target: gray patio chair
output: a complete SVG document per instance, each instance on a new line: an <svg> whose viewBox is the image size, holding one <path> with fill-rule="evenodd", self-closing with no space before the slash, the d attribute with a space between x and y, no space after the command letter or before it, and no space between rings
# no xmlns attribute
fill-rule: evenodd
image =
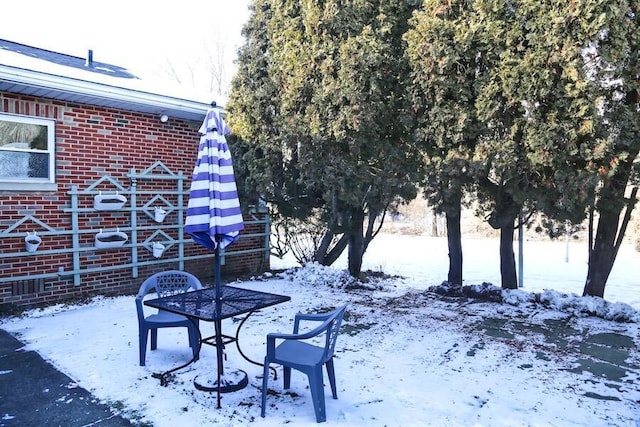
<svg viewBox="0 0 640 427"><path fill-rule="evenodd" d="M191 320L181 315L176 314L161 310L145 317L143 309L143 300L146 295L154 291L160 297L172 295L190 290L202 289L202 284L195 276L187 272L171 270L154 274L143 282L135 299L139 326L139 347L140 367L145 365L147 342L149 331L151 335L151 350L155 350L157 346L157 334L159 328L184 327L188 328L189 344L192 349L194 360L198 358L199 344L199 324L197 319Z"/></svg>
<svg viewBox="0 0 640 427"><path fill-rule="evenodd" d="M333 398L337 400L337 395L333 359L338 334L347 305L344 305L328 313L320 314L307 314L299 313L295 315L293 334L271 333L267 334L267 351L264 363L264 372L262 390L262 403L261 416L265 417L267 386L269 375L269 364L275 363L283 366L284 389L290 389L291 368L307 374L317 423L326 421L325 399L322 366L326 367ZM308 332L300 333L300 322L305 321L321 322L321 324ZM307 342L316 337L314 344L319 338L325 345L319 346ZM276 341L281 343L276 347Z"/></svg>

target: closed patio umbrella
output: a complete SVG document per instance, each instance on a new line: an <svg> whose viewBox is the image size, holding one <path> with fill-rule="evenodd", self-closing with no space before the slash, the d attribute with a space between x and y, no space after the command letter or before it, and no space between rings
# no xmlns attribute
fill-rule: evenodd
<svg viewBox="0 0 640 427"><path fill-rule="evenodd" d="M209 249L225 248L237 240L239 233L244 227L236 186L231 155L225 136L230 131L224 120L217 109L213 108L208 111L200 130L201 136L197 161L192 177L185 228L186 232L191 235L195 242Z"/></svg>
<svg viewBox="0 0 640 427"><path fill-rule="evenodd" d="M197 162L194 169L190 190L185 227L185 232L189 234L195 242L208 249L215 251L214 272L217 312L221 313L222 293L220 278L220 250L225 248L238 239L240 232L244 227L236 186L230 151L225 137L230 131L218 109L212 107L207 113L200 130L201 135ZM218 408L220 405L221 377L223 373L223 339L220 319L215 324L215 344L217 352L217 376Z"/></svg>

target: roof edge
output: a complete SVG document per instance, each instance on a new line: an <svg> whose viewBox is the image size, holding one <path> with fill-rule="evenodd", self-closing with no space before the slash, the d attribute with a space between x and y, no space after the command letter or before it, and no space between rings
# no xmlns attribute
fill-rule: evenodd
<svg viewBox="0 0 640 427"><path fill-rule="evenodd" d="M0 79L18 84L22 84L45 89L52 89L69 93L94 97L111 101L120 101L158 108L168 112L177 111L203 116L210 107L210 104L166 95L161 95L143 91L119 87L102 83L91 82L79 79L66 77L0 64Z"/></svg>

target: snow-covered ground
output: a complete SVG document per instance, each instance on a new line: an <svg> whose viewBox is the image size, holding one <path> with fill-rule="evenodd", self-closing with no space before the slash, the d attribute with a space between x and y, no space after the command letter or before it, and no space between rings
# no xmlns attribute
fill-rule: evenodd
<svg viewBox="0 0 640 427"><path fill-rule="evenodd" d="M563 243L526 243L523 290L503 292L504 303L446 297L425 290L444 281L447 271L446 240L412 236L384 235L375 239L365 257L365 269L403 276L395 279L379 278L362 285L352 282L343 270L345 261L332 269L314 265L231 284L291 296L291 301L253 313L239 334L243 352L255 361L263 359L267 332L291 332L294 313L324 310L349 302L336 354L337 400L331 399L327 388L327 426L640 426L640 314L640 288L637 277L638 254L624 247L606 289L607 301L579 297L586 276L585 249L572 245L566 263ZM277 381L270 379L266 418L260 418L261 368L243 360L234 345L227 346L227 370L242 369L249 375L249 387L223 395L222 409L216 409L215 394L194 389L193 377L215 371L215 349L204 346L200 360L179 372L165 388L151 375L177 366L191 357L184 330L160 330L158 350L147 352L147 366L138 366L138 333L134 300L130 297L98 298L87 304L75 306L56 306L1 320L0 327L12 333L100 399L121 408L124 415L154 426L246 425L265 426L316 426L306 377L294 371L290 393L283 390L281 370ZM489 240L465 240L465 284L499 283L497 243ZM636 322L613 322L590 314L623 313ZM292 260L272 260L272 268L292 267ZM238 321L223 321L223 331L234 332ZM202 333L211 333L211 325L201 322Z"/></svg>
<svg viewBox="0 0 640 427"><path fill-rule="evenodd" d="M393 274L401 275L406 278L405 285L409 287L422 288L439 284L446 279L449 265L447 243L446 238L393 234L381 234L372 241L363 260L363 268ZM525 241L523 247L523 290L529 292L540 292L546 289L551 289L570 294L582 295L587 273L587 245L583 242L572 242L567 245L562 241ZM640 254L630 245L622 245L605 290L605 299L612 302L625 302L640 311ZM466 285L489 282L500 287L499 255L499 239L463 239L463 278ZM281 268L295 265L295 260L288 255L284 260L272 257L272 268ZM343 255L334 267L346 269L346 255ZM513 244L516 252L516 264L518 264L518 242Z"/></svg>

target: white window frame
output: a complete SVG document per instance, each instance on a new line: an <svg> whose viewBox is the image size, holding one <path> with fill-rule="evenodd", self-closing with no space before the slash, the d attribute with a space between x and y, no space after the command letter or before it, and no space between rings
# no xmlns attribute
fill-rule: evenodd
<svg viewBox="0 0 640 427"><path fill-rule="evenodd" d="M55 120L39 117L11 114L0 112L0 121L6 121L38 125L47 127L47 151L38 150L39 153L48 155L48 166L49 176L45 178L12 178L0 177L0 190L9 191L57 191L55 164ZM5 151L31 152L34 150L26 149L5 149L0 146L0 150Z"/></svg>

